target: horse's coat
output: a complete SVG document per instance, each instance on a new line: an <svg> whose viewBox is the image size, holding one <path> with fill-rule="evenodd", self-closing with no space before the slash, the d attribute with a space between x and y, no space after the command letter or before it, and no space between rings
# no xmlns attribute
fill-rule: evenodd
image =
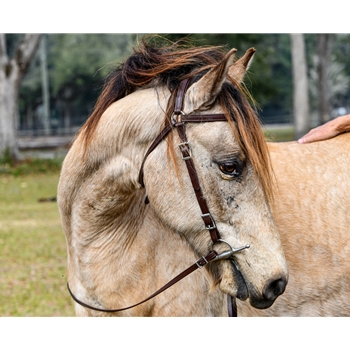
<svg viewBox="0 0 350 350"><path fill-rule="evenodd" d="M257 310L248 307L247 303L238 303L239 315L254 316L350 316L350 194L349 188L350 182L350 134L346 133L330 140L301 145L295 142L287 143L271 143L269 146L277 183L275 202L273 208L273 215L280 234L287 260L290 274L288 285L285 292L272 307L266 310Z"/></svg>
<svg viewBox="0 0 350 350"><path fill-rule="evenodd" d="M100 100L103 106L101 113L92 115L76 139L63 164L58 191L58 202L68 249L68 278L71 289L80 300L98 308L113 309L134 304L151 294L188 266L209 251L210 239L201 219L199 209L185 167L177 149L179 138L175 133L169 135L148 157L144 166L145 190L138 182L138 174L144 154L159 132L166 116L170 116L173 95L171 86L159 81L158 75L149 81L149 72L140 76L148 83L135 89L135 71L128 76L124 71L122 80L113 80L126 88L107 87ZM255 50L250 50L238 61L234 62L234 49L224 56L218 51L208 59L208 63L191 71L181 66L177 74L170 74L177 86L183 76L198 76L185 95L184 113L225 113L229 122L205 123L185 126L203 191L222 238L236 248L250 243L250 249L241 252L234 257L235 263L240 272L227 260L213 261L209 267L196 272L153 299L137 307L115 314L119 316L214 316L226 315L225 293L248 300L253 306L261 308L269 307L284 290L288 276L286 263L279 236L273 221L268 201L271 197L268 170L268 156L261 131L257 128L254 114L240 91L239 85L250 63ZM206 58L207 49L184 52L176 60L192 64ZM76 304L77 315L106 315ZM147 65L155 59L154 50L147 52ZM173 68L176 54L165 51ZM219 252L226 248L216 243L215 248ZM151 202L147 206L144 201L146 194ZM134 62L130 67L138 67Z"/></svg>

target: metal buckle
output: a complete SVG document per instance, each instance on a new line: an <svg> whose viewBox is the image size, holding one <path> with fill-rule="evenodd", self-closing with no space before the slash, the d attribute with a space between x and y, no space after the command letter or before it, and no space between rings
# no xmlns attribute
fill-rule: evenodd
<svg viewBox="0 0 350 350"><path fill-rule="evenodd" d="M212 222L212 226L209 225L205 227L207 230L211 230L216 228L216 225L214 220L210 213L206 213L208 214L202 214L201 216L202 218L209 217Z"/></svg>
<svg viewBox="0 0 350 350"><path fill-rule="evenodd" d="M179 147L182 154L182 158L183 160L187 160L191 158L192 157L192 153L191 149L189 145L189 142L185 142L178 144L178 148ZM186 146L188 150L189 154L189 156L184 156L183 154L183 150L182 152L181 146Z"/></svg>
<svg viewBox="0 0 350 350"><path fill-rule="evenodd" d="M178 124L183 124L184 122L182 121L181 116L185 116L186 114L182 111L179 112L181 113L177 114L173 113L171 117L171 121L173 126L176 126Z"/></svg>
<svg viewBox="0 0 350 350"><path fill-rule="evenodd" d="M204 256L202 257L198 260L196 262L197 267L198 265L198 268L202 268L205 264L208 264L208 261L207 260ZM200 265L199 262L200 260L204 259L205 263L204 265Z"/></svg>

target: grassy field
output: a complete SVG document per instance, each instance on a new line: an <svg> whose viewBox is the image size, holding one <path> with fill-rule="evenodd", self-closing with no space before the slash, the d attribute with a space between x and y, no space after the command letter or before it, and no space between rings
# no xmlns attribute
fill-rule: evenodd
<svg viewBox="0 0 350 350"><path fill-rule="evenodd" d="M74 315L72 303L66 288L66 253L65 240L62 231L56 202L39 202L41 198L55 197L59 175L58 170L50 170L44 174L36 168L32 174L27 167L14 169L0 173L0 316L70 316Z"/></svg>

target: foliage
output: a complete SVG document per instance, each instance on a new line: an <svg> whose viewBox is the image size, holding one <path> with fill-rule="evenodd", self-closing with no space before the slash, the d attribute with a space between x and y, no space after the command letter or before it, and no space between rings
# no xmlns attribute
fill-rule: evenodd
<svg viewBox="0 0 350 350"><path fill-rule="evenodd" d="M187 34L186 38L197 45L220 45L228 49L233 47L237 49L237 57L242 56L248 48L255 47L257 51L255 55L253 63L247 73L245 82L247 86L261 110L261 114L264 121L264 117L275 114L286 114L291 113L292 107L292 90L293 88L292 81L290 45L290 39L288 34ZM184 36L178 34L174 35L170 34L168 38L175 41Z"/></svg>
<svg viewBox="0 0 350 350"><path fill-rule="evenodd" d="M335 38L334 48L332 58L331 81L331 85L330 89L331 91L335 90L336 93L331 96L334 103L334 107L338 108L343 106L348 108L348 114L350 111L350 102L349 98L350 94L350 64L349 60L350 54L350 36L346 34L338 34Z"/></svg>
<svg viewBox="0 0 350 350"><path fill-rule="evenodd" d="M9 149L7 148L6 148L3 153L1 157L0 155L0 166L3 165L8 166L6 167L11 167L13 166L15 161L14 160L10 153ZM1 173L1 169L0 171Z"/></svg>
<svg viewBox="0 0 350 350"><path fill-rule="evenodd" d="M62 159L57 158L53 159L49 159L29 158L22 160L23 161L14 162L11 157L6 157L0 158L0 174L8 174L16 176L32 174L56 173L61 169Z"/></svg>
<svg viewBox="0 0 350 350"><path fill-rule="evenodd" d="M76 117L74 121L75 125L81 125L90 113L100 91L105 77L117 62L121 61L131 45L132 36L127 34L48 34L47 39L47 45L46 49L49 84L51 115L52 126L59 127L65 127L72 126L72 114ZM22 127L33 123L37 128L41 127L40 107L43 103L41 81L41 52L38 52L22 85L20 95L20 104ZM28 124L30 117L32 121Z"/></svg>

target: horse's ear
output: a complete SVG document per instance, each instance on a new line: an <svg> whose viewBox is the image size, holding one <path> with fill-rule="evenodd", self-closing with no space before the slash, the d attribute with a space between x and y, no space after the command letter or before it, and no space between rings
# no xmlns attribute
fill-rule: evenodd
<svg viewBox="0 0 350 350"><path fill-rule="evenodd" d="M236 61L234 65L233 65L229 68L228 75L235 80L240 83L242 82L247 70L248 70L252 62L256 49L255 48L251 48L246 51L246 52L243 57Z"/></svg>
<svg viewBox="0 0 350 350"><path fill-rule="evenodd" d="M206 108L210 106L214 101L216 97L221 90L223 84L228 73L229 68L233 65L234 62L236 49L231 49L225 56L221 63L214 67L207 73L197 82L190 86L187 92L185 97L183 110L185 113L189 113L200 108Z"/></svg>

